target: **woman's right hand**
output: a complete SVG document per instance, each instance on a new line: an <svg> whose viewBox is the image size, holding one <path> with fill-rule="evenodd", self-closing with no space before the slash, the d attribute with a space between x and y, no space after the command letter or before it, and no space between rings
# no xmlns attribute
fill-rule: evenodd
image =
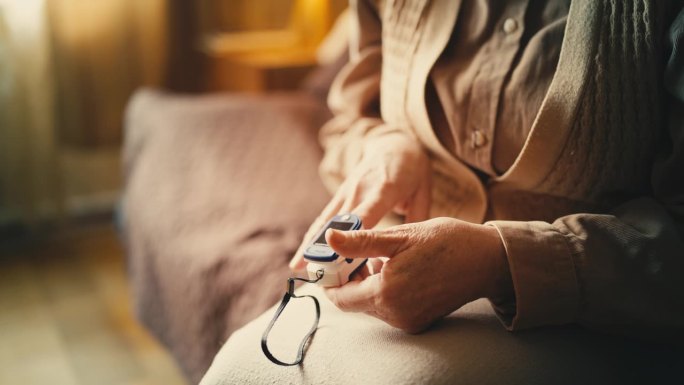
<svg viewBox="0 0 684 385"><path fill-rule="evenodd" d="M406 135L398 133L368 140L365 144L363 158L347 177L331 200L311 226L304 237L303 241L289 265L293 271L302 269L306 264L303 255L304 249L325 223L338 213L354 213L362 219L364 228L371 229L388 213L392 211L404 216L406 223L428 220L431 195L431 170L429 158L418 142Z"/></svg>

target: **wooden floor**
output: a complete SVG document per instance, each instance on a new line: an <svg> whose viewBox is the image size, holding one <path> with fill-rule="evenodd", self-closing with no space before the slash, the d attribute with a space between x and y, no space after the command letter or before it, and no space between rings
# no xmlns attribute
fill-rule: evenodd
<svg viewBox="0 0 684 385"><path fill-rule="evenodd" d="M122 250L112 226L107 224L90 224L49 236L41 241L0 241L0 384L77 384L136 384L185 384L184 379L170 357L160 346L133 318Z"/></svg>

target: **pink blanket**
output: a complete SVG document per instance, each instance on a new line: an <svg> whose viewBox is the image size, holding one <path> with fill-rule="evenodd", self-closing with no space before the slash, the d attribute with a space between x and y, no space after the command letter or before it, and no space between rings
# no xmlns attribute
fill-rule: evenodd
<svg viewBox="0 0 684 385"><path fill-rule="evenodd" d="M134 97L127 112L125 149L126 185L123 208L130 277L136 310L140 319L172 352L191 381L198 382L221 345L232 332L264 311L281 297L288 272L286 265L308 226L327 201L328 195L319 181L317 167L321 154L316 139L316 131L329 116L323 101L303 92L264 96L226 95L204 96L178 96L145 89Z"/></svg>

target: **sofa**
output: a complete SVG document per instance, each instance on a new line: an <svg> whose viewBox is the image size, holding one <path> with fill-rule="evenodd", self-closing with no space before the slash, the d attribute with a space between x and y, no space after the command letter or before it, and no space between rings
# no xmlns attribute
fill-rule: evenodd
<svg viewBox="0 0 684 385"><path fill-rule="evenodd" d="M231 93L200 95L178 94L156 89L141 89L133 96L126 111L124 150L125 189L120 210L135 311L140 321L168 348L192 383L197 383L224 341L232 332L259 315L281 297L285 280L289 275L287 264L308 227L330 197L318 178L317 167L322 153L317 141L317 130L330 116L324 99L335 72L347 61L344 57L315 71L299 90L258 95Z"/></svg>

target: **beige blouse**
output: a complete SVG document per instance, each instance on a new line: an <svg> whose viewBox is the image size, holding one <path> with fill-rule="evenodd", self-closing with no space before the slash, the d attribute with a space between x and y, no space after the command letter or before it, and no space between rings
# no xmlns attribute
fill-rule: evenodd
<svg viewBox="0 0 684 385"><path fill-rule="evenodd" d="M570 3L566 0L554 1L527 0L519 1L485 1L463 0L450 41L431 71L426 103L434 129L442 144L460 160L481 172L491 175L503 173L510 167L522 148L555 71Z"/></svg>

